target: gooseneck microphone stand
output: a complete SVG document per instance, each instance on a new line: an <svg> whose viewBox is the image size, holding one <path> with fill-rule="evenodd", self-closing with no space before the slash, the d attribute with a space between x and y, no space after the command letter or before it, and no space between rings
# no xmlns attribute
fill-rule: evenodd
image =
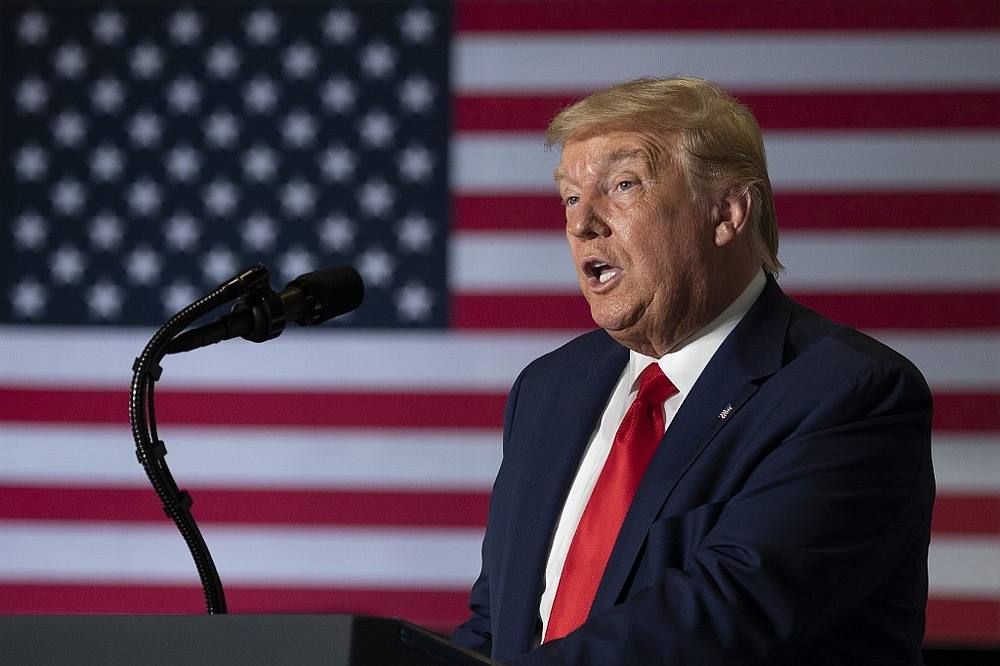
<svg viewBox="0 0 1000 666"><path fill-rule="evenodd" d="M155 333L133 365L134 372L130 389L129 414L137 458L142 465L168 516L176 525L190 550L203 587L208 614L226 614L226 604L221 582L210 553L191 512L192 500L188 492L178 488L166 463L166 446L157 434L154 404L154 385L162 373L160 362L167 353L167 345L189 325L220 305L252 293L269 290L267 268L258 264L235 276L205 296L186 307L172 317Z"/></svg>

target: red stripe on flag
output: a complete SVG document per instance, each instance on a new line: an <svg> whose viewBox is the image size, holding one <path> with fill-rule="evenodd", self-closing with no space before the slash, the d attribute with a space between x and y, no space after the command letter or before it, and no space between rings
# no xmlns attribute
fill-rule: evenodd
<svg viewBox="0 0 1000 666"><path fill-rule="evenodd" d="M441 527L480 527L485 526L489 497L487 492L463 492L381 491L377 489L323 491L256 489L226 489L186 486L194 499L193 514L202 523L229 523L252 524ZM24 520L162 522L168 521L159 501L152 489L97 487L69 487L11 486L0 486L0 519Z"/></svg>
<svg viewBox="0 0 1000 666"><path fill-rule="evenodd" d="M1000 191L944 191L888 192L816 192L776 193L775 202L779 226L782 231L803 229L810 230L865 229L872 230L939 230L980 229L995 230L1000 216ZM563 210L553 185L552 194L495 195L459 194L452 198L452 217L455 228L463 232L546 231L561 233L564 225Z"/></svg>
<svg viewBox="0 0 1000 666"><path fill-rule="evenodd" d="M923 91L855 93L811 90L807 93L762 93L733 90L734 94L751 109L763 130L800 129L877 129L898 130L921 129L990 129L1000 127L1000 91ZM495 131L542 132L561 109L586 95L589 91L542 95L519 95L506 93L465 95L456 98L454 106L454 124L458 131Z"/></svg>
<svg viewBox="0 0 1000 666"><path fill-rule="evenodd" d="M986 290L981 292L945 292L867 293L861 294L792 292L792 298L835 321L865 329L991 329L1000 327L1000 290Z"/></svg>
<svg viewBox="0 0 1000 666"><path fill-rule="evenodd" d="M224 585L229 613L351 613L398 617L418 623L441 627L452 627L466 617L468 590L323 588L278 587L248 587L236 585ZM0 614L201 614L205 612L204 596L200 587L193 585L169 585L63 584L54 582L46 584L0 584Z"/></svg>
<svg viewBox="0 0 1000 666"><path fill-rule="evenodd" d="M991 645L1000 645L1000 600L992 599L975 599L931 596L928 601L926 618L925 643L947 645L953 643Z"/></svg>
<svg viewBox="0 0 1000 666"><path fill-rule="evenodd" d="M890 293L811 293L795 292L791 295L803 304L834 320L865 329L991 329L1000 327L1000 291L989 290L980 292ZM558 329L583 330L595 327L583 296L565 293L551 294L503 294L473 293L453 295L451 302L452 326L465 329Z"/></svg>
<svg viewBox="0 0 1000 666"><path fill-rule="evenodd" d="M303 391L281 391L183 390L158 389L156 395L157 422L193 425L348 427L474 428L498 426L501 422L505 395L489 393L422 393ZM0 404L4 405L0 421L88 423L127 423L128 390L100 390L8 387L0 390Z"/></svg>
<svg viewBox="0 0 1000 666"><path fill-rule="evenodd" d="M990 0L836 0L822 2L789 2L785 0L715 0L708 2L701 0L633 0L626 2L594 0L573 3L536 0L517 3L515 11L508 3L462 0L456 5L455 26L459 32L495 31L543 31L550 32L589 31L740 30L945 30L949 29L980 30L1000 27L1000 3Z"/></svg>
<svg viewBox="0 0 1000 666"><path fill-rule="evenodd" d="M984 392L980 393L933 393L933 426L935 430L961 432L1000 431L1000 394L993 392Z"/></svg>
<svg viewBox="0 0 1000 666"><path fill-rule="evenodd" d="M457 293L451 296L451 326L461 329L529 329L560 329L585 330L595 327L588 305L582 296L573 294L486 294L482 293L468 294Z"/></svg>
<svg viewBox="0 0 1000 666"><path fill-rule="evenodd" d="M502 426L502 408L506 398L504 394L448 394L425 402L424 397L405 394L350 394L345 397L372 405L395 402L398 412L389 418L376 414L338 414L336 407L343 402L346 394L317 392L260 393L206 390L202 391L158 391L156 404L159 423L182 425L273 426L304 427L416 427L439 428L498 428ZM0 400L5 406L0 422L72 423L123 423L126 391L67 389L7 388L0 391ZM1000 394L994 392L972 393L953 393L935 392L935 428L939 430L975 432L1000 430Z"/></svg>
<svg viewBox="0 0 1000 666"><path fill-rule="evenodd" d="M350 526L485 527L489 498L488 492L353 491L349 490L321 491L257 489L226 489L186 486L194 499L194 515L203 524L346 525ZM0 520L102 521L155 523L167 521L160 503L151 489L99 487L0 485ZM933 529L934 533L1000 535L1000 496L994 495L944 493L938 496L935 503Z"/></svg>
<svg viewBox="0 0 1000 666"><path fill-rule="evenodd" d="M1000 535L1000 495L966 494L938 494L935 500L932 529L935 534L961 534Z"/></svg>

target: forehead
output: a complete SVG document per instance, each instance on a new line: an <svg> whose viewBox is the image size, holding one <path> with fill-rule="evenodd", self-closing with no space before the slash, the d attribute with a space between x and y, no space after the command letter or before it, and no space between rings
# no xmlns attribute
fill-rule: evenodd
<svg viewBox="0 0 1000 666"><path fill-rule="evenodd" d="M554 177L557 184L564 180L578 181L590 175L597 175L611 168L622 165L635 165L645 167L653 171L670 148L663 138L644 132L619 130L569 139L564 144L559 165L555 170Z"/></svg>

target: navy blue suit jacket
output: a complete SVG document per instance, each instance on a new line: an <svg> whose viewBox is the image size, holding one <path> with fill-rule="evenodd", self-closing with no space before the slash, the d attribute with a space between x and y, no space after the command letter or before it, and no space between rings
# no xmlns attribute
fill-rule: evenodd
<svg viewBox="0 0 1000 666"><path fill-rule="evenodd" d="M810 664L919 664L927 589L926 565L934 487L930 453L931 398L921 374L903 357L861 333L829 321L789 300L771 279L762 295L712 358L669 427L641 483L615 545L586 624L568 636L537 648L539 601L550 542L561 507L591 433L629 354L603 331L588 333L530 364L516 380L506 405L503 462L493 490L483 552L482 571L471 592L471 617L454 633L454 640L499 660L525 664Z"/></svg>

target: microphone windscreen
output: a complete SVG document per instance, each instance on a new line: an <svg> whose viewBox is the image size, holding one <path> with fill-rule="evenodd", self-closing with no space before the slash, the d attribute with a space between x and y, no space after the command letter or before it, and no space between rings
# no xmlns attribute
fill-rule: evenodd
<svg viewBox="0 0 1000 666"><path fill-rule="evenodd" d="M354 310L362 303L364 295L364 285L361 277L357 271L350 267L333 267L304 274L294 279L288 286L298 288L313 298L319 307L308 317L309 321L300 323L316 324Z"/></svg>

